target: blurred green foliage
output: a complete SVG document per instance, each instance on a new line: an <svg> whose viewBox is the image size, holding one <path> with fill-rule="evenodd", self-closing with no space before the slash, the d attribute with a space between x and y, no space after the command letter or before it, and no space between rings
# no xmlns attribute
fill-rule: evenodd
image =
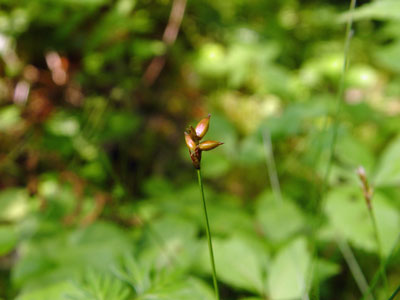
<svg viewBox="0 0 400 300"><path fill-rule="evenodd" d="M380 279L372 287L374 299L387 299L400 283L399 261L400 195L400 7L397 0L360 1L356 10L349 69L344 82L345 91L340 112L336 115L336 95L343 65L344 30L349 1L258 0L254 1L172 0L0 0L0 299L35 300L130 300L194 300L214 299L199 190L183 138L184 127L211 113L211 126L206 138L225 142L223 146L203 156L202 164L222 299L254 300L271 299L360 299L365 291L357 285L341 243L348 244L368 283L373 284L381 259L387 262L388 292ZM375 190L372 202L383 252L379 248L355 170L361 164ZM331 137L336 124L338 136L326 190L324 179L332 147ZM270 181L271 159L275 161L279 187Z"/></svg>

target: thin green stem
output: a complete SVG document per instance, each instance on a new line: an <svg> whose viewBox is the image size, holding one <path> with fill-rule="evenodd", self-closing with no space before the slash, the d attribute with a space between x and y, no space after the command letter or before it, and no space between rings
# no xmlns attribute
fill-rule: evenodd
<svg viewBox="0 0 400 300"><path fill-rule="evenodd" d="M262 135L266 157L266 162L268 173L270 180L270 182L275 199L279 204L282 204L283 200L282 199L282 195L278 176L275 163L271 138L271 136L268 130L265 130Z"/></svg>
<svg viewBox="0 0 400 300"><path fill-rule="evenodd" d="M340 250L356 282L356 283L360 290L362 294L366 294L369 289L368 283L360 266L351 248L347 242L343 237L339 236L337 236L336 240ZM373 299L372 295L371 295L367 297L369 298L367 299Z"/></svg>
<svg viewBox="0 0 400 300"><path fill-rule="evenodd" d="M375 237L378 249L378 253L380 260L380 266L379 270L380 270L384 286L386 296L388 296L388 282L385 269L385 264L383 263L384 259L384 257L382 245L379 235L377 224L374 211L372 207L368 208L369 213L369 217L370 216L373 227Z"/></svg>
<svg viewBox="0 0 400 300"><path fill-rule="evenodd" d="M218 287L216 270L214 256L212 243L211 232L209 224L207 209L204 193L204 192L201 173L200 169L197 169L198 181L201 192L203 204L205 218L206 224L206 231L208 243L209 253L212 268L212 272L214 288L216 297L217 300L220 300Z"/></svg>
<svg viewBox="0 0 400 300"><path fill-rule="evenodd" d="M396 295L400 292L400 284L392 295L388 300L394 300Z"/></svg>
<svg viewBox="0 0 400 300"><path fill-rule="evenodd" d="M345 83L346 75L349 63L349 58L350 46L353 35L352 25L353 27L353 14L356 4L356 0L350 0L349 13L349 17L346 24L345 42L343 55L344 57L338 88L336 95L336 108L333 117L332 135L330 142L330 149L327 161L327 165L321 185L318 185L317 190L317 196L315 200L316 214L319 216L324 209L325 201L325 195L327 190L329 177L330 176L333 159L335 152L337 138L339 125L339 116L341 111L345 87ZM315 232L313 232L313 258L315 261L315 266L318 270L318 251L315 240ZM319 279L317 275L316 280L316 298L320 299L319 283ZM320 145L317 150L316 161L319 162L322 150ZM323 132L327 132L328 128L328 119L326 119L323 130ZM318 226L317 227L318 229L321 221L317 221Z"/></svg>
<svg viewBox="0 0 400 300"><path fill-rule="evenodd" d="M400 234L399 234L388 256L381 261L381 264L378 270L373 277L372 281L368 290L363 296L360 300L365 300L368 295L371 294L378 282L382 273L382 270L386 268L386 266L390 263L392 258L396 256L399 249L400 239Z"/></svg>
<svg viewBox="0 0 400 300"><path fill-rule="evenodd" d="M346 25L346 34L344 50L344 57L337 94L336 95L336 107L334 115L334 119L332 136L330 146L330 150L328 158L327 167L324 176L322 184L322 197L323 199L327 186L327 184L331 170L333 159L335 152L339 124L338 117L341 111L343 100L345 84L346 75L349 63L349 55L350 45L353 34L352 26L353 22L353 14L356 4L356 0L351 0L350 6L349 10L350 14L348 21Z"/></svg>

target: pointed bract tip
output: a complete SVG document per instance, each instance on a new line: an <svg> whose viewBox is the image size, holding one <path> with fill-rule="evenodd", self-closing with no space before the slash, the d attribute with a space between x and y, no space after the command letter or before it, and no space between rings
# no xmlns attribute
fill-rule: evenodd
<svg viewBox="0 0 400 300"><path fill-rule="evenodd" d="M225 143L214 141L205 141L199 144L199 146L200 150L204 151L208 151L214 149L219 146Z"/></svg>

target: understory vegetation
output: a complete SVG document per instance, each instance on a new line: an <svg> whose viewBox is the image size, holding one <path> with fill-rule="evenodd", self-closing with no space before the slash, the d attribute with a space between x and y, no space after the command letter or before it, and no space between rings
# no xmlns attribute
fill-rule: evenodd
<svg viewBox="0 0 400 300"><path fill-rule="evenodd" d="M184 136L185 129L211 114L207 140L220 141L223 145L201 157L201 169L212 239L220 300L395 299L400 283L400 0L359 1L352 12L350 1L282 0L140 0L0 0L0 300L214 300L213 278L201 195Z"/></svg>

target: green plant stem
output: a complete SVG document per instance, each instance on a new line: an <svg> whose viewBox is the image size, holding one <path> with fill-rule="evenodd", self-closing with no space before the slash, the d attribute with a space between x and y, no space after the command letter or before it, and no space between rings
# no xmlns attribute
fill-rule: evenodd
<svg viewBox="0 0 400 300"><path fill-rule="evenodd" d="M356 282L356 283L360 290L362 294L366 294L369 289L368 283L360 266L351 248L347 242L343 237L337 235L336 239L337 243L342 254ZM367 299L373 299L372 295L369 295Z"/></svg>
<svg viewBox="0 0 400 300"><path fill-rule="evenodd" d="M380 270L384 286L386 296L388 296L388 281L386 276L385 265L383 262L384 261L383 250L381 242L379 235L378 229L375 216L374 211L372 207L369 207L368 212L369 210L369 215L372 223L375 237L378 249L379 259L380 257Z"/></svg>
<svg viewBox="0 0 400 300"><path fill-rule="evenodd" d="M330 175L333 159L335 152L339 123L338 118L342 108L343 98L344 94L345 84L346 75L349 63L349 55L350 45L353 34L352 26L353 24L353 14L356 4L356 0L351 0L349 10L350 15L348 21L346 25L346 35L344 49L344 58L339 82L338 89L336 96L336 108L334 114L334 121L332 131L333 129L330 145L330 150L328 158L327 167L324 175L321 189L322 197L324 197L327 187L327 183Z"/></svg>
<svg viewBox="0 0 400 300"><path fill-rule="evenodd" d="M321 183L317 188L317 196L315 199L316 215L321 215L321 213L324 209L325 201L325 195L327 190L329 178L331 171L337 138L339 125L339 117L342 107L343 98L345 89L345 83L346 75L349 63L349 58L350 46L353 35L352 25L353 27L353 15L356 4L356 0L350 0L349 11L349 16L346 25L344 51L343 53L344 57L336 98L336 105L333 117L332 135L330 142L330 150L328 156L326 169ZM315 259L315 265L318 270L318 250L315 244L315 237L313 232L313 259ZM319 282L319 278L316 276L316 298L320 300ZM319 162L322 151L321 145L317 148L316 161ZM323 128L323 132L327 132L329 123L327 117ZM318 229L320 225L317 220Z"/></svg>
<svg viewBox="0 0 400 300"><path fill-rule="evenodd" d="M371 294L373 289L374 289L378 282L382 273L382 269L386 268L386 267L391 261L393 257L396 257L398 250L399 252L400 235L400 234L399 234L388 256L384 259L383 259L379 268L373 277L372 281L368 290L366 294L365 293L361 299L361 300L365 300L368 295Z"/></svg>
<svg viewBox="0 0 400 300"><path fill-rule="evenodd" d="M398 286L394 293L392 295L388 300L394 300L396 295L400 292L400 286Z"/></svg>
<svg viewBox="0 0 400 300"><path fill-rule="evenodd" d="M201 192L203 204L205 218L206 224L206 231L208 243L209 252L212 269L213 282L216 298L218 300L220 300L218 287L216 270L212 243L211 232L209 224L207 209L204 193L204 192L201 173L200 169L197 169L198 181Z"/></svg>
<svg viewBox="0 0 400 300"><path fill-rule="evenodd" d="M270 180L270 182L275 199L279 204L282 204L283 200L278 176L276 168L272 145L271 136L268 130L265 130L262 135L266 157L266 161L267 169Z"/></svg>

